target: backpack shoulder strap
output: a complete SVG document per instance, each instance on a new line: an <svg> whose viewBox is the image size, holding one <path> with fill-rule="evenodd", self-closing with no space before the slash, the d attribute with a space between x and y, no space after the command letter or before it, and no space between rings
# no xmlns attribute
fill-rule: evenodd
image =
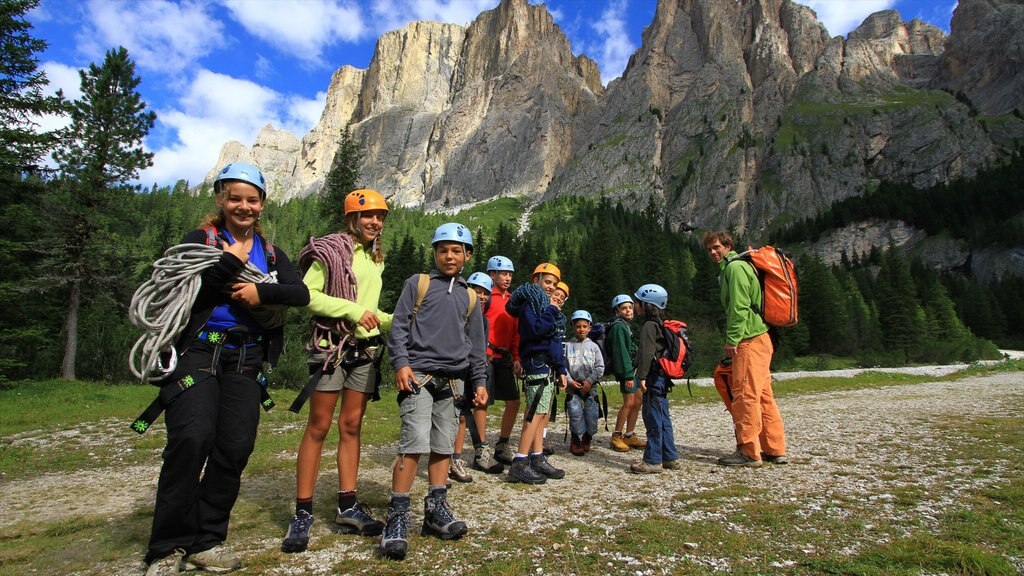
<svg viewBox="0 0 1024 576"><path fill-rule="evenodd" d="M411 317L414 319L417 315L418 311L422 304L429 286L429 274L420 273L418 278L416 299L412 311Z"/></svg>
<svg viewBox="0 0 1024 576"><path fill-rule="evenodd" d="M276 266L276 252L274 247L272 243L261 235L262 240L264 245L264 250L266 257L267 262L269 266Z"/></svg>
<svg viewBox="0 0 1024 576"><path fill-rule="evenodd" d="M476 306L477 300L477 295L475 291L471 288L467 287L469 302L468 310L466 316L466 321L467 323L472 312Z"/></svg>
<svg viewBox="0 0 1024 576"><path fill-rule="evenodd" d="M201 227L206 233L206 239L205 243L207 246L218 247L218 249L221 245L218 238L218 231L216 227L211 225Z"/></svg>

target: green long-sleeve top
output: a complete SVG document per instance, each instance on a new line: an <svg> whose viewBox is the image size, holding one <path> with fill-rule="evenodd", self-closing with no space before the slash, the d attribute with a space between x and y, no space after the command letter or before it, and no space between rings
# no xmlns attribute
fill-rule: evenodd
<svg viewBox="0 0 1024 576"><path fill-rule="evenodd" d="M633 378L635 369L633 361L637 346L628 323L620 318L609 323L606 345L609 345L611 370L619 381Z"/></svg>
<svg viewBox="0 0 1024 576"><path fill-rule="evenodd" d="M726 343L735 346L741 341L767 332L768 328L759 314L763 296L758 278L752 264L743 260L731 260L738 255L732 250L719 264L721 269L719 279L721 291L721 300L726 314Z"/></svg>
<svg viewBox="0 0 1024 576"><path fill-rule="evenodd" d="M327 276L326 265L318 260L314 261L302 279L310 291L310 301L306 309L315 315L331 318L342 318L356 325L355 337L361 340L370 338L379 334L381 329L386 331L390 329L392 321L392 315L377 309L382 287L381 275L384 267L384 263L376 263L362 245L356 242L353 251L352 270L357 282L357 296L354 302L346 299L330 296L324 292ZM367 309L376 313L381 323L380 329L366 330L356 324Z"/></svg>

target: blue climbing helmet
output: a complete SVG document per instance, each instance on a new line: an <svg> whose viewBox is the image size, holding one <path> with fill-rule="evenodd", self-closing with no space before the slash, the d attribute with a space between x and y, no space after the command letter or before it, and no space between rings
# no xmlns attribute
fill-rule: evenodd
<svg viewBox="0 0 1024 576"><path fill-rule="evenodd" d="M434 247L438 242L449 241L461 243L471 250L473 246L473 241L471 232L466 226L456 223L444 223L435 230L431 243Z"/></svg>
<svg viewBox="0 0 1024 576"><path fill-rule="evenodd" d="M649 303L663 310L667 307L668 293L662 286L655 284L645 284L636 291L635 297L642 302Z"/></svg>
<svg viewBox="0 0 1024 576"><path fill-rule="evenodd" d="M628 302L632 302L632 298L627 294L619 294L613 298L611 306L612 310L616 310L621 304Z"/></svg>
<svg viewBox="0 0 1024 576"><path fill-rule="evenodd" d="M267 194L265 178L260 170L254 166L249 164L236 162L225 165L214 179L214 193L220 193L222 182L230 180L237 180L249 183L258 188L261 194L261 199L265 199Z"/></svg>
<svg viewBox="0 0 1024 576"><path fill-rule="evenodd" d="M514 272L514 267L512 262L509 258L502 256L492 256L487 263L487 271L503 271Z"/></svg>
<svg viewBox="0 0 1024 576"><path fill-rule="evenodd" d="M577 310L571 315L571 320L573 323L577 320L585 320L589 323L593 323L592 315L585 310Z"/></svg>
<svg viewBox="0 0 1024 576"><path fill-rule="evenodd" d="M469 276L467 283L472 286L477 286L484 289L488 292L492 292L493 282L488 274L481 272L475 272Z"/></svg>

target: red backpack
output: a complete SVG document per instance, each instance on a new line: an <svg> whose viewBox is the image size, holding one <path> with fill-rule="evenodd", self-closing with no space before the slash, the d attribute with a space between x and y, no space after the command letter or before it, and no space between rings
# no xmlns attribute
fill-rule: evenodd
<svg viewBox="0 0 1024 576"><path fill-rule="evenodd" d="M693 357L693 350L688 338L686 323L676 320L666 320L660 325L666 345L664 349L656 358L660 370L668 379L677 379L685 377L692 363Z"/></svg>
<svg viewBox="0 0 1024 576"><path fill-rule="evenodd" d="M753 266L758 276L762 290L762 307L758 312L768 325L782 328L794 326L798 321L798 281L795 267L791 259L781 250L771 246L765 246L757 249L751 248L733 257L728 261L744 260Z"/></svg>

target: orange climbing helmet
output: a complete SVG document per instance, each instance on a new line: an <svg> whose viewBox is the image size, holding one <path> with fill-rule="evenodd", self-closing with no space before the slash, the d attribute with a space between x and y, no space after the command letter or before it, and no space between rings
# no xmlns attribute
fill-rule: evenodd
<svg viewBox="0 0 1024 576"><path fill-rule="evenodd" d="M535 277L537 274L542 273L551 274L555 276L560 282L561 278L561 273L558 267L553 264L549 263L542 263L535 268L531 277Z"/></svg>
<svg viewBox="0 0 1024 576"><path fill-rule="evenodd" d="M382 210L389 213L389 208L384 197L379 193L370 189L357 189L349 193L346 197L344 203L344 215L347 216L351 213L375 210Z"/></svg>

